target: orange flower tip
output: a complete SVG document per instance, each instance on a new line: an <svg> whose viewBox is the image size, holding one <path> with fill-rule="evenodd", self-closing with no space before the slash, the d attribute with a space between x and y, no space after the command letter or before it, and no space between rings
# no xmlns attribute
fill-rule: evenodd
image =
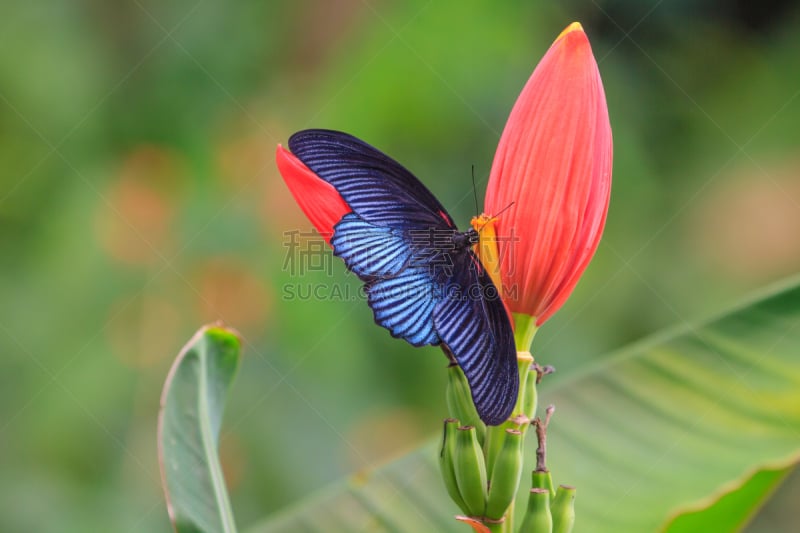
<svg viewBox="0 0 800 533"><path fill-rule="evenodd" d="M479 520L475 518L460 515L456 515L455 518L457 520L469 524L473 529L477 533L491 533L491 530ZM502 522L497 523L503 523Z"/></svg>
<svg viewBox="0 0 800 533"><path fill-rule="evenodd" d="M568 34L572 32L579 32L584 33L582 25L578 22L573 22L564 29L559 35L556 39L556 41L560 40Z"/></svg>
<svg viewBox="0 0 800 533"><path fill-rule="evenodd" d="M482 215L475 216L471 218L470 224L476 231L480 232L481 230L492 218L491 216L484 213L480 214Z"/></svg>

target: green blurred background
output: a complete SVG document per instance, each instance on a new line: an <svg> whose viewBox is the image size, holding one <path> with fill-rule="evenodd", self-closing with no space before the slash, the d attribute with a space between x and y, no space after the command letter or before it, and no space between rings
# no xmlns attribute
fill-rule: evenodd
<svg viewBox="0 0 800 533"><path fill-rule="evenodd" d="M475 164L480 198L503 123L521 87L550 43L570 21L581 20L590 38L605 83L615 142L614 184L607 228L595 259L568 303L542 330L533 345L536 356L559 369L552 383L616 347L670 325L688 322L726 308L751 290L796 271L800 260L800 156L797 150L800 119L800 8L790 2L655 1L465 2L367 0L239 2L217 0L4 1L0 10L0 355L0 532L169 531L156 458L156 423L161 385L175 353L201 324L220 319L241 331L247 348L228 409L221 449L239 523L244 526L346 475L408 451L437 432L444 410L445 360L436 348L414 349L373 325L370 311L362 300L290 298L310 286L358 288L338 260L300 275L287 267L288 231L310 229L274 168L273 149L296 130L314 126L345 130L379 146L418 174L464 228L474 210L469 168Z"/></svg>

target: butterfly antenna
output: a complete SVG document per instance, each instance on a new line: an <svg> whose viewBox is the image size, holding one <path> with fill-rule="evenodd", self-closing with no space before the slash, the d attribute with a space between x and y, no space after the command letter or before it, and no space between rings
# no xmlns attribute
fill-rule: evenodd
<svg viewBox="0 0 800 533"><path fill-rule="evenodd" d="M503 213L513 206L515 202L514 203L513 201L495 215L492 216L485 220L481 226L477 231L480 232L487 224L493 220L497 219Z"/></svg>
<svg viewBox="0 0 800 533"><path fill-rule="evenodd" d="M475 166L474 163L471 167L472 170L471 175L472 175L473 193L475 204L475 211L476 215L477 215L479 211L477 195L476 187L475 172Z"/></svg>
<svg viewBox="0 0 800 533"><path fill-rule="evenodd" d="M498 218L499 216L513 206L515 203L516 202L512 201L504 208L499 212L493 216L492 215L492 219Z"/></svg>

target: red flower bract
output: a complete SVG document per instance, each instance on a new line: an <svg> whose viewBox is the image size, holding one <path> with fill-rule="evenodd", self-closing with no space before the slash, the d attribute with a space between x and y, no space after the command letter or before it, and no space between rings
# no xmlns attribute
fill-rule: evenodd
<svg viewBox="0 0 800 533"><path fill-rule="evenodd" d="M486 213L497 213L512 205L493 222L499 243L508 242L507 253L500 249L499 274L510 311L535 317L536 325L542 324L565 302L596 250L605 223L611 185L612 139L605 97L598 69L588 40L580 24L574 22L558 36L529 79L512 110L502 135L492 167L485 202Z"/></svg>
<svg viewBox="0 0 800 533"><path fill-rule="evenodd" d="M320 178L295 156L279 144L276 151L276 160L279 171L293 196L301 209L324 239L330 244L330 240L333 234L333 226L340 221L343 216L352 211L333 186Z"/></svg>

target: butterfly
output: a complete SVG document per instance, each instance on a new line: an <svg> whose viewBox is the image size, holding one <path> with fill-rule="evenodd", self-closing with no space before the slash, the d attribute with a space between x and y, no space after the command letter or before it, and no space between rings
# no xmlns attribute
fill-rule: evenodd
<svg viewBox="0 0 800 533"><path fill-rule="evenodd" d="M320 178L333 186L352 211L344 215L335 226L330 241L334 255L343 259L346 267L363 281L366 295L376 323L415 346L438 345L461 367L469 383L474 404L481 419L489 425L499 425L510 416L516 401L519 383L512 326L498 291L472 248L480 240L477 230L459 232L449 214L428 189L407 169L374 147L346 133L328 130L313 129L296 132L288 141L289 150Z"/></svg>

